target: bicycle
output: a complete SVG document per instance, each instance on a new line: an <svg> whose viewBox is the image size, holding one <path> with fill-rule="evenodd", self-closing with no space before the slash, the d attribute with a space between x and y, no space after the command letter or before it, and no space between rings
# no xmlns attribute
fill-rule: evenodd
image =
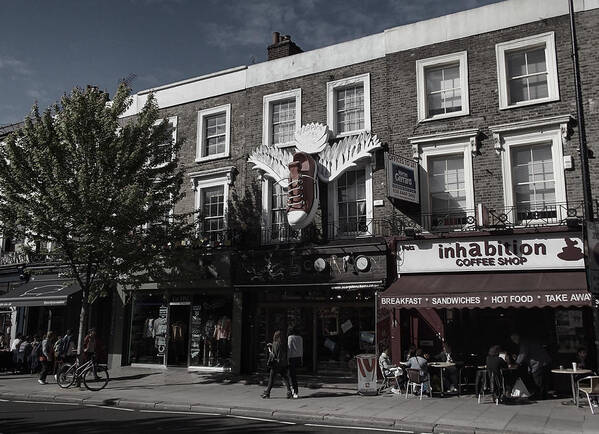
<svg viewBox="0 0 599 434"><path fill-rule="evenodd" d="M79 387L82 381L86 388L91 391L99 391L106 387L109 381L109 376L107 366L97 364L94 354L85 363L81 364L78 356L73 364L63 364L56 376L58 385L62 388L66 388L70 387L76 382Z"/></svg>

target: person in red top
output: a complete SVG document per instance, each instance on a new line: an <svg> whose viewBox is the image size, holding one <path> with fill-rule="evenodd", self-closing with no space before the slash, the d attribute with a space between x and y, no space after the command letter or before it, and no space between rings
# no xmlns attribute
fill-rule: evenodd
<svg viewBox="0 0 599 434"><path fill-rule="evenodd" d="M95 358L96 360L101 348L101 344L96 334L96 328L91 328L86 336L85 336L83 344L83 352L86 360L90 360L91 358ZM96 366L94 362L92 370L95 379L97 379Z"/></svg>

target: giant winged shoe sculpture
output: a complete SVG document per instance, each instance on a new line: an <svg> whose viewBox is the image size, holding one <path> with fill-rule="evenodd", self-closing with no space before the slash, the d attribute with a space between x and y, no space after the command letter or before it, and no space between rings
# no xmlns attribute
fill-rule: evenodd
<svg viewBox="0 0 599 434"><path fill-rule="evenodd" d="M327 126L319 123L309 123L296 131L294 144L295 152L290 151L294 147L282 148L268 144L261 145L250 154L248 161L254 165L253 169L259 170L286 189L288 194L287 209L287 219L290 226L294 229L302 229L311 223L318 207L319 197L319 179L324 182L329 182L333 181L347 170L356 166L358 161L371 157L373 151L381 147L380 141L376 135L366 132L344 138L330 144L329 139L330 134Z"/></svg>

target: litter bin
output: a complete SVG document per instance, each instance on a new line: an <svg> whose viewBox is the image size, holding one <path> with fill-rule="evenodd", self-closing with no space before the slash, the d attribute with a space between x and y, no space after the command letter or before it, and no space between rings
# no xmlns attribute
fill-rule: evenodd
<svg viewBox="0 0 599 434"><path fill-rule="evenodd" d="M356 356L358 380L358 393L365 395L377 395L377 379L376 354L361 354Z"/></svg>

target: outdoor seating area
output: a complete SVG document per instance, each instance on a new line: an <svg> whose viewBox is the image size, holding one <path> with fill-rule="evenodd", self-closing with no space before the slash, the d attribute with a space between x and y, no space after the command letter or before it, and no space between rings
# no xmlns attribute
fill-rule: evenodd
<svg viewBox="0 0 599 434"><path fill-rule="evenodd" d="M527 368L511 364L496 370L493 366L481 365L470 365L463 362L430 362L415 370L408 361L393 365L386 365L379 360L379 367L382 374L380 387L377 389L379 394L396 394L406 399L415 398L421 400L425 397L432 398L443 398L453 396L470 396L476 399L478 404L492 403L496 405L505 404L513 405L526 404L546 399L562 399L562 405L581 407L588 407L594 416L599 406L597 400L599 396L599 377L592 370L577 367L567 368L561 367L549 370L553 377L552 385L558 384L561 377L567 376L572 390L551 388L545 392L545 396L541 396L535 386L531 375ZM457 379L457 384L453 387L449 372L453 372Z"/></svg>

